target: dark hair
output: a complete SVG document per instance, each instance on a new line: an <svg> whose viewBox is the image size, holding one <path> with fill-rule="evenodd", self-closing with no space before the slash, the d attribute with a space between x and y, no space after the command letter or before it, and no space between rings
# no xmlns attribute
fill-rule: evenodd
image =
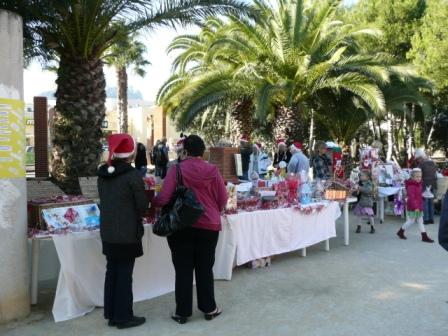
<svg viewBox="0 0 448 336"><path fill-rule="evenodd" d="M190 135L185 139L184 144L184 148L189 156L197 157L199 156L203 156L205 150L205 146L204 142L200 136L196 135Z"/></svg>

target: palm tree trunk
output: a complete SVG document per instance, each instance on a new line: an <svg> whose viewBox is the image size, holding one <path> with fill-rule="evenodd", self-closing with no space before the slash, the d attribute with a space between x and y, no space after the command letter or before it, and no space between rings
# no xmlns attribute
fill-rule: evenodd
<svg viewBox="0 0 448 336"><path fill-rule="evenodd" d="M117 68L118 90L117 101L118 99L119 129L120 133L128 133L128 99L127 95L128 85L128 78L127 74L126 67L121 66Z"/></svg>
<svg viewBox="0 0 448 336"><path fill-rule="evenodd" d="M102 61L98 58L88 59L80 59L62 55L60 61L58 70L55 113L54 121L53 146L51 165L51 173L53 177L66 193L73 194L80 192L78 177L95 175L99 164L102 150L101 142L102 134L101 126L106 113L105 102L106 97L105 88L105 80Z"/></svg>
<svg viewBox="0 0 448 336"><path fill-rule="evenodd" d="M233 122L233 131L230 133L235 135L237 138L232 141L238 143L238 141L242 135L246 135L250 136L253 130L252 115L253 104L251 98L243 98L235 103L231 111L230 116Z"/></svg>
<svg viewBox="0 0 448 336"><path fill-rule="evenodd" d="M394 132L393 128L392 117L390 112L388 112L387 115L387 149L386 160L391 160L393 152L393 132Z"/></svg>
<svg viewBox="0 0 448 336"><path fill-rule="evenodd" d="M293 140L299 140L303 138L303 135L301 131L301 124L299 114L299 110L297 106L287 107L289 106L278 106L276 110L276 116L274 124L274 138L287 138Z"/></svg>
<svg viewBox="0 0 448 336"><path fill-rule="evenodd" d="M315 142L314 136L315 138L314 131L314 109L311 109L310 117L309 140L309 147L310 151L313 149L314 145L314 140Z"/></svg>
<svg viewBox="0 0 448 336"><path fill-rule="evenodd" d="M432 119L431 127L426 141L426 147L429 147L430 143L431 143L432 137L433 134L435 129L435 125L437 118L438 112L436 107L435 114Z"/></svg>

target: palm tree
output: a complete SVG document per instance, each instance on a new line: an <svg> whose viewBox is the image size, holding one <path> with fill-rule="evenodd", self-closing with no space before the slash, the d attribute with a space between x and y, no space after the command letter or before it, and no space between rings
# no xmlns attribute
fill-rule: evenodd
<svg viewBox="0 0 448 336"><path fill-rule="evenodd" d="M134 73L144 78L146 72L144 68L150 63L144 58L146 52L146 48L144 44L137 40L137 34L133 33L129 34L123 27L123 23L120 23L121 28L118 29L123 37L112 45L105 58L106 63L115 67L116 71L118 84L117 87L118 92L117 96L118 102L119 128L120 133L128 133L128 81L127 68L132 65Z"/></svg>
<svg viewBox="0 0 448 336"><path fill-rule="evenodd" d="M103 70L103 53L121 37L112 23L119 21L123 22L130 33L142 28L151 29L161 26L173 26L177 24L200 23L210 15L232 14L245 14L249 9L248 5L238 0L80 0L42 0L34 1L28 0L24 6L17 6L8 1L3 5L23 14L29 20L25 25L36 50L41 50L44 55L58 60L56 103L56 114L54 123L53 154L51 169L52 175L68 193L79 192L78 176L90 176L95 174L102 150L101 145L102 132L101 126L105 116L105 80ZM29 15L29 10L33 10L33 15Z"/></svg>
<svg viewBox="0 0 448 336"><path fill-rule="evenodd" d="M333 0L325 0L317 2L309 0L278 0L275 7L267 1L255 1L255 8L260 14L255 20L233 17L228 25L222 28L216 39L208 49L207 56L198 67L196 72L186 76L178 72L167 82L161 95L163 100L177 117L179 122L185 126L206 108L230 97L237 99L242 96L251 101L254 106L254 115L257 119L272 123L276 134L288 135L295 138L304 136L298 132L301 128L298 122L310 108L310 103L322 95L337 95L341 92L346 92L356 96L377 113L384 113L385 103L379 84L386 83L392 70L387 68L396 63L393 58L384 54L373 55L365 54L358 42L358 38L365 35L378 36L378 32L374 30L358 30L335 19L336 10L341 1ZM393 71L400 71L397 66ZM182 106L176 105L181 100ZM289 134L284 134L288 128Z"/></svg>

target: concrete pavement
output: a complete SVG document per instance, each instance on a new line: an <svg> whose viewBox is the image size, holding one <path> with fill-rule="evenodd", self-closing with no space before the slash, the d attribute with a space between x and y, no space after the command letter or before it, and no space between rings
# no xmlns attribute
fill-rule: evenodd
<svg viewBox="0 0 448 336"><path fill-rule="evenodd" d="M386 217L386 224L377 225L377 234L368 234L368 227L364 225L362 234L354 234L356 220L351 218L351 246L343 246L342 221L338 220L338 237L331 240L331 251L325 253L323 243L308 249L308 257L302 258L298 252L275 257L270 268L252 270L241 268L234 272L233 280L216 282L216 299L223 312L222 316L210 322L205 321L198 310L186 325L177 325L169 317L174 305L174 294L134 304L135 315L146 316L148 322L140 327L127 330L118 330L107 326L102 317L102 309L97 309L87 316L60 323L53 323L51 312L52 290L41 293L42 303L33 309L32 315L26 320L0 327L0 335L8 336L73 335L150 335L165 336L184 335L199 336L203 335L224 336L242 335L273 336L352 336L448 336L448 254L437 244L422 243L416 226L411 228L406 241L399 240L395 234L403 220L393 217ZM430 225L426 227L431 238L436 238L437 225Z"/></svg>

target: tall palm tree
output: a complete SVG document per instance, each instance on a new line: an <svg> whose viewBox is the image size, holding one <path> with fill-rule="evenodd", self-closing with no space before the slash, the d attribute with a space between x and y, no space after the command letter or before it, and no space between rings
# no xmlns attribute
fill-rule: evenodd
<svg viewBox="0 0 448 336"><path fill-rule="evenodd" d="M6 1L5 6L17 11L23 11L24 18L30 18L25 24L35 45L46 55L57 57L58 63L56 100L56 114L54 123L53 154L51 166L52 175L68 193L79 192L78 176L89 176L95 174L102 150L100 141L102 137L101 125L105 116L105 80L103 70L103 57L105 52L120 36L112 23L119 21L125 22L126 28L131 32L142 28L153 29L162 26L172 26L179 24L201 23L207 16L226 14L245 14L249 8L245 2L238 0L24 0L25 6L16 6L13 1ZM28 10L34 10L33 15L27 14Z"/></svg>
<svg viewBox="0 0 448 336"><path fill-rule="evenodd" d="M209 48L207 62L201 62L198 72L188 75L187 81L182 74L178 73L165 85L162 98L173 110L181 124L186 125L198 114L208 107L230 97L248 96L254 106L254 115L260 120L271 122L277 129L274 133L285 133L288 128L290 137L302 137L298 121L310 107L310 103L322 95L338 95L341 91L355 95L377 113L385 112L385 102L379 85L389 81L390 73L400 70L399 67L391 68L396 62L393 58L386 54L371 55L364 53L358 42L360 36L379 36L379 31L363 29L358 30L335 19L336 10L342 1L336 0L324 0L317 2L309 0L278 0L275 6L266 1L256 0L254 7L260 13L255 20L233 17ZM175 101L183 101L181 106L176 105Z"/></svg>
<svg viewBox="0 0 448 336"><path fill-rule="evenodd" d="M145 58L146 48L144 44L136 39L138 38L137 33L129 33L123 28L123 24L120 23L119 33L123 36L113 44L104 58L105 58L106 63L115 67L118 85L117 86L118 113L119 119L119 131L122 133L128 133L128 79L127 68L133 65L133 70L139 77L144 77L146 73L145 68L149 63Z"/></svg>

